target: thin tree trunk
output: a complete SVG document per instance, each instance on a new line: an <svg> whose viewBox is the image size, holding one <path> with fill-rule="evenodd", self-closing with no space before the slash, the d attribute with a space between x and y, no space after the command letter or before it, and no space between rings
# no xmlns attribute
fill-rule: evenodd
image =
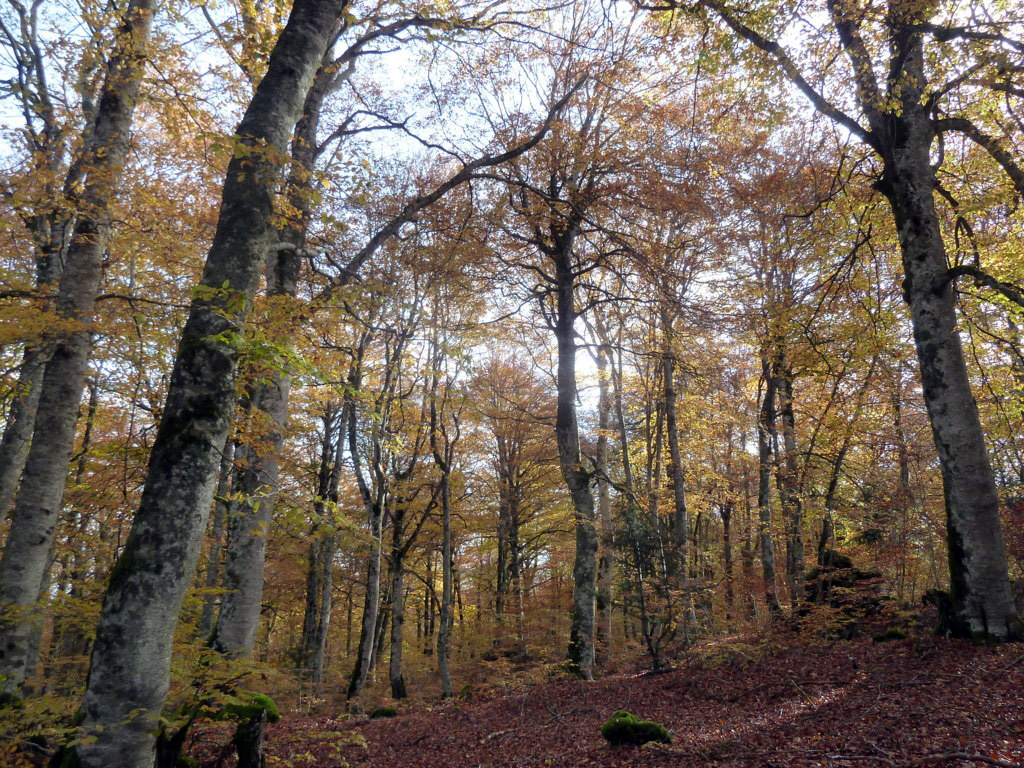
<svg viewBox="0 0 1024 768"><path fill-rule="evenodd" d="M368 513L371 542L367 563L363 611L356 660L346 696L350 700L358 697L365 686L375 647L375 632L377 624L380 597L382 514L381 506L379 500L369 505ZM354 427L350 427L350 450L354 451L356 447L354 432ZM350 425L355 418L354 409L350 416Z"/></svg>
<svg viewBox="0 0 1024 768"><path fill-rule="evenodd" d="M820 566L830 565L826 561L830 543L835 539L834 514L837 504L837 492L844 462L851 445L857 422L862 412L866 395L872 381L878 358L877 354L872 360L867 373L855 397L854 411L846 425L839 449L832 463L824 504L825 510L818 544L817 561ZM897 392L896 418L897 430L899 434L899 410ZM903 462L901 456L901 481L904 476L903 471ZM909 474L906 481L909 483Z"/></svg>
<svg viewBox="0 0 1024 768"><path fill-rule="evenodd" d="M14 398L9 409L0 447L0 521L5 519L13 501L28 455L38 406L47 357L46 351L41 345L26 346L18 375Z"/></svg>
<svg viewBox="0 0 1024 768"><path fill-rule="evenodd" d="M203 599L203 605L196 633L202 638L208 638L213 629L215 608L219 601L214 592L220 584L224 529L229 504L227 498L232 482L234 443L227 440L221 460L218 483L214 503L214 516L207 555L204 585L207 592Z"/></svg>
<svg viewBox="0 0 1024 768"><path fill-rule="evenodd" d="M758 529L766 603L771 613L776 614L781 610L776 591L776 577L771 514L772 438L775 431L775 383L771 373L769 360L763 356L762 364L764 388L757 426L759 463L759 476L758 499L759 520Z"/></svg>
<svg viewBox="0 0 1024 768"><path fill-rule="evenodd" d="M280 179L279 163L315 72L332 38L348 0L296 0L287 24L271 54L265 74L236 132L241 149L229 161L216 235L180 341L166 403L151 454L147 479L127 543L112 573L99 620L86 693L80 713L83 737L75 750L84 768L149 768L153 760L157 719L168 688L171 645L180 605L192 579L209 512L221 454L233 416L238 365L237 346L224 340L243 333L249 305L255 293L273 228L274 194Z"/></svg>
<svg viewBox="0 0 1024 768"><path fill-rule="evenodd" d="M577 399L575 321L577 316L574 304L574 276L571 263L575 228L571 226L561 236L554 255L557 290L555 332L558 351L557 378L556 437L561 471L569 491L575 514L576 543L573 576L572 616L568 655L570 668L585 679L591 679L593 675L598 541L594 499L591 487L591 474L583 467L576 407Z"/></svg>
<svg viewBox="0 0 1024 768"><path fill-rule="evenodd" d="M79 214L59 288L56 311L72 328L44 342L50 351L42 381L34 432L16 500L10 529L0 566L0 611L11 614L0 625L0 696L17 697L26 673L28 642L33 620L31 607L37 600L41 581L46 569L65 486L91 346L91 329L110 221L110 209L129 150L129 140L136 99L142 79L156 0L133 0L128 4L117 38L116 49L109 62L93 129L93 149L80 201Z"/></svg>
<svg viewBox="0 0 1024 768"><path fill-rule="evenodd" d="M450 643L450 633L453 622L453 588L451 517L451 508L449 472L442 467L441 488L442 526L442 547L441 551L442 567L442 596L440 610L437 646L438 668L443 698L450 698L453 692L449 665Z"/></svg>
<svg viewBox="0 0 1024 768"><path fill-rule="evenodd" d="M392 613L389 662L389 679L393 699L402 699L407 697L406 685L402 671L402 656L404 636L405 603L404 580L404 552L402 546L404 512L396 508L396 517L394 521L391 560L391 590Z"/></svg>
<svg viewBox="0 0 1024 768"><path fill-rule="evenodd" d="M732 623L735 599L734 582L732 536L733 505L731 501L722 505L720 509L723 525L723 554L726 588L726 623Z"/></svg>
<svg viewBox="0 0 1024 768"><path fill-rule="evenodd" d="M259 382L251 385L243 398L267 429L255 445L242 445L236 457L239 466L234 491L242 500L239 509L229 522L224 571L224 596L211 644L215 649L233 656L245 656L251 653L260 615L268 527L271 521L279 487L279 465L287 424L291 376L281 365L273 365L269 371L249 371ZM310 194L312 189L318 124L322 103L338 74L328 50L305 98L302 116L296 124L292 141L292 169L288 182L288 202L297 215L279 235L284 246L270 254L267 265L266 294L272 311L286 306L296 295L302 253L311 213ZM277 342L287 346L293 329L286 311L280 327L273 329Z"/></svg>
<svg viewBox="0 0 1024 768"><path fill-rule="evenodd" d="M671 468L674 491L673 497L674 505L672 524L672 540L674 551L670 564L675 571L679 587L685 590L687 585L687 545L688 523L685 490L685 476L683 470L677 423L677 413L675 383L675 361L672 348L673 337L672 324L667 313L663 313L663 323L666 349L662 358L662 370L665 404L666 427L668 435Z"/></svg>
<svg viewBox="0 0 1024 768"><path fill-rule="evenodd" d="M598 496L597 501L600 549L600 556L598 561L596 607L597 618L595 658L600 663L610 652L612 633L612 595L613 527L609 476L610 466L609 458L610 448L609 433L611 426L611 404L608 368L611 351L606 345L601 344L595 357L598 369L599 398L598 407L598 437L596 463Z"/></svg>
<svg viewBox="0 0 1024 768"><path fill-rule="evenodd" d="M780 344L778 348L778 358L772 362L772 373L775 378L775 388L777 411L782 427L782 456L776 455L776 478L786 527L786 579L789 590L792 610L796 610L804 598L804 544L802 536L803 510L800 496L798 462L793 401L793 373L788 361L785 348Z"/></svg>

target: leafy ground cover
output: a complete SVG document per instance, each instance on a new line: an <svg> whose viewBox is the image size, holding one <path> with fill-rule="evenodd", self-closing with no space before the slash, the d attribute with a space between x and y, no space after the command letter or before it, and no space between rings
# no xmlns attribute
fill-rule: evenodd
<svg viewBox="0 0 1024 768"><path fill-rule="evenodd" d="M724 766L771 768L807 766L1024 766L1024 650L1018 645L987 647L933 637L901 639L880 643L864 638L821 647L793 637L773 637L770 644L741 637L702 645L680 660L676 668L660 674L620 673L590 683L567 679L501 686L381 719L290 715L268 729L268 766L403 768L454 766L461 768L511 768L515 766L639 768L646 766ZM610 748L600 734L601 724L619 708L666 725L672 731L673 744ZM208 746L199 761L206 768L216 765L216 753Z"/></svg>

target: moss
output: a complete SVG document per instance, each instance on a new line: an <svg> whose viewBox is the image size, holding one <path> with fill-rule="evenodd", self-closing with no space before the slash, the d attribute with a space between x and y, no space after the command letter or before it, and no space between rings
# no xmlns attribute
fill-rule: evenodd
<svg viewBox="0 0 1024 768"><path fill-rule="evenodd" d="M880 643L895 640L900 640L907 639L908 636L906 632L896 627L890 627L883 632L875 634L872 639L876 643Z"/></svg>
<svg viewBox="0 0 1024 768"><path fill-rule="evenodd" d="M397 716L397 711L395 707L387 706L380 706L371 711L369 715L370 719L388 718Z"/></svg>
<svg viewBox="0 0 1024 768"><path fill-rule="evenodd" d="M200 768L200 764L196 759L186 755L179 755L176 762L176 768Z"/></svg>
<svg viewBox="0 0 1024 768"><path fill-rule="evenodd" d="M641 720L637 716L625 711L617 711L612 716L601 728L601 734L612 746L631 745L642 745L649 742L672 743L668 730L662 725L651 721Z"/></svg>
<svg viewBox="0 0 1024 768"><path fill-rule="evenodd" d="M267 721L272 723L280 720L279 710L272 698L264 694L256 693L241 693L238 701L225 705L217 719L231 719L245 722L258 717L261 711L265 711Z"/></svg>

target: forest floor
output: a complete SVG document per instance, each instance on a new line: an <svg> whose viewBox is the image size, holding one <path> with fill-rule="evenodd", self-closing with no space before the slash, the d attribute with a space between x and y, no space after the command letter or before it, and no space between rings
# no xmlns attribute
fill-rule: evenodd
<svg viewBox="0 0 1024 768"><path fill-rule="evenodd" d="M1024 649L1017 645L986 647L928 636L880 642L865 638L817 646L796 635L774 633L771 638L736 637L700 644L678 660L670 672L609 675L590 683L566 678L495 686L444 702L411 708L390 719L289 715L267 730L268 766L405 768L453 766L457 768L553 768L673 766L797 767L802 766L922 767L929 766L1024 766ZM619 708L661 723L671 729L673 744L610 748L600 734L600 726ZM218 762L210 752L200 764L210 768Z"/></svg>

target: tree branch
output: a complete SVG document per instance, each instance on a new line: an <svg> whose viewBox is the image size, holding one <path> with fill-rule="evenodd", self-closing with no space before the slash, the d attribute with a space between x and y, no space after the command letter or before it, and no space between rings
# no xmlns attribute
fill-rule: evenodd
<svg viewBox="0 0 1024 768"><path fill-rule="evenodd" d="M999 293L1024 309L1024 289L1013 284L1001 281L986 272L980 268L972 265L959 265L950 269L941 281L940 288L953 282L961 276L969 276L973 278L976 284L985 286Z"/></svg>
<svg viewBox="0 0 1024 768"><path fill-rule="evenodd" d="M761 50L775 58L788 78L811 102L817 111L841 125L874 149L878 150L877 142L873 134L862 126L853 118L831 103L806 80L793 60L777 41L770 40L742 22L719 0L700 0L700 5L711 10L717 15L735 32Z"/></svg>
<svg viewBox="0 0 1024 768"><path fill-rule="evenodd" d="M1024 197L1024 170L1018 165L1010 154L1003 148L999 139L984 132L966 118L943 118L935 121L934 125L936 132L956 131L962 133L985 150L1007 173L1018 193Z"/></svg>
<svg viewBox="0 0 1024 768"><path fill-rule="evenodd" d="M349 261L340 275L324 288L314 299L314 303L320 303L330 298L334 291L350 282L365 262L387 241L398 233L402 226L412 220L416 214L441 199L450 191L472 178L477 171L483 168L499 165L520 156L538 144L548 132L554 121L571 99L585 84L588 76L583 76L551 107L543 124L530 138L509 150L496 155L484 155L463 165L462 169L433 190L410 201L399 213L376 232L373 236Z"/></svg>

